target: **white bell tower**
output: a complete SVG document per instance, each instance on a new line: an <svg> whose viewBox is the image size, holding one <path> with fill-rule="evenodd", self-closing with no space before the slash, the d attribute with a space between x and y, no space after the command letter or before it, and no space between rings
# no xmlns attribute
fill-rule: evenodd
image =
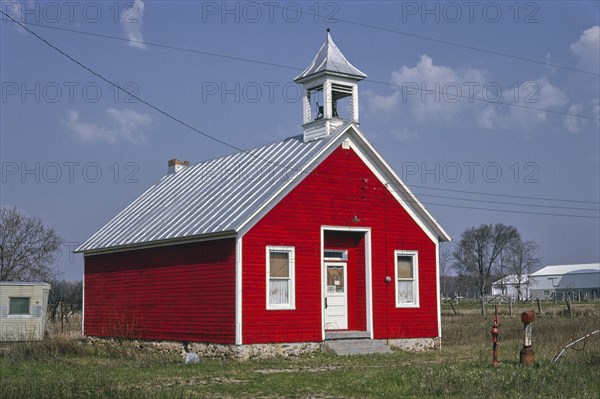
<svg viewBox="0 0 600 399"><path fill-rule="evenodd" d="M303 85L304 92L303 105L304 118L303 122L304 134L304 142L316 140L327 137L338 127L348 121L359 123L358 90L358 82L368 76L350 64L332 40L329 29L327 29L327 39L308 68L293 80Z"/></svg>

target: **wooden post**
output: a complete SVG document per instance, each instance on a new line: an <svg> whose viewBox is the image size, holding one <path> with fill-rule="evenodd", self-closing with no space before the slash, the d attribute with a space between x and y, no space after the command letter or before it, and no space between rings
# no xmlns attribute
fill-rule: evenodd
<svg viewBox="0 0 600 399"><path fill-rule="evenodd" d="M452 302L451 300L450 302L449 302L454 313L454 315L457 315L457 311L456 311Z"/></svg>
<svg viewBox="0 0 600 399"><path fill-rule="evenodd" d="M542 312L540 300L538 297L536 301L537 301L538 314L542 314Z"/></svg>
<svg viewBox="0 0 600 399"><path fill-rule="evenodd" d="M509 297L509 315L512 316L513 308L512 297Z"/></svg>
<svg viewBox="0 0 600 399"><path fill-rule="evenodd" d="M572 317L571 301L570 300L569 296L567 296L566 302L568 310L569 316Z"/></svg>

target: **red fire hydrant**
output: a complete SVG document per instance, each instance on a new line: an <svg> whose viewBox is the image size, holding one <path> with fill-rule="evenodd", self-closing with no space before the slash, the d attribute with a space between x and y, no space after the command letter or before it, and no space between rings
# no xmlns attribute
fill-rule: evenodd
<svg viewBox="0 0 600 399"><path fill-rule="evenodd" d="M499 366L497 346L498 346L498 342L499 328L500 324L498 320L498 304L495 304L495 315L494 320L491 331L493 343L493 359L492 364L495 368Z"/></svg>
<svg viewBox="0 0 600 399"><path fill-rule="evenodd" d="M532 345L532 324L535 319L535 311L528 311L521 314L521 320L524 325L524 345L520 353L520 364L526 366L533 366L535 362L535 354Z"/></svg>

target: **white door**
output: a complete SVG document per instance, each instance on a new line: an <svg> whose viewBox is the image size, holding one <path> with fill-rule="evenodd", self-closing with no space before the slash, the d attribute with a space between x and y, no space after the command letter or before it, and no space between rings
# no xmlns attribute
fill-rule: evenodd
<svg viewBox="0 0 600 399"><path fill-rule="evenodd" d="M347 283L346 262L325 262L326 287L325 294L325 330L342 330L348 328L347 291Z"/></svg>

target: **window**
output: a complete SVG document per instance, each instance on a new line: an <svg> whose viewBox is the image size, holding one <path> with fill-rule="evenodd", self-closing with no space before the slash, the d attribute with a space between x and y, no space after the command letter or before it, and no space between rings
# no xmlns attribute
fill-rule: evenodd
<svg viewBox="0 0 600 399"><path fill-rule="evenodd" d="M267 247L267 309L295 309L295 304L294 268L295 264L294 247Z"/></svg>
<svg viewBox="0 0 600 399"><path fill-rule="evenodd" d="M30 298L18 297L13 297L15 298L10 298L9 303L9 315L30 315Z"/></svg>
<svg viewBox="0 0 600 399"><path fill-rule="evenodd" d="M418 277L418 255L416 251L395 251L395 261L396 307L419 307Z"/></svg>
<svg viewBox="0 0 600 399"><path fill-rule="evenodd" d="M324 252L324 257L325 259L338 260L347 261L348 259L348 251L346 250L341 250L325 249Z"/></svg>

